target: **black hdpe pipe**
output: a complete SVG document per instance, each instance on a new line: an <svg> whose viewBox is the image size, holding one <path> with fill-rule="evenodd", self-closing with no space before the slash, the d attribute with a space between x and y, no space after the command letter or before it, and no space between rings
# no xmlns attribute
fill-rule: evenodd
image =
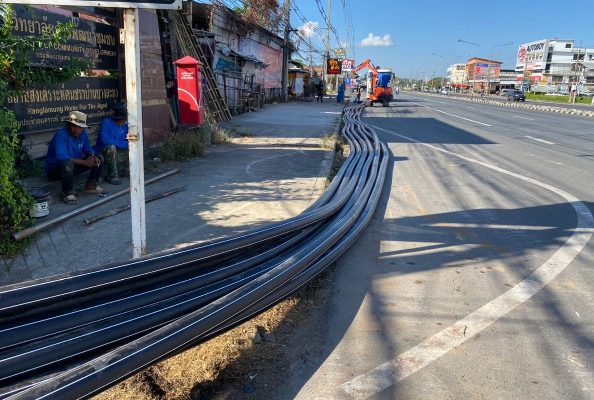
<svg viewBox="0 0 594 400"><path fill-rule="evenodd" d="M229 319L228 313L239 308L239 312L247 304L256 304L258 300L254 301L254 296L259 294L261 298L279 288L293 276L301 271L332 246L345 232L351 228L363 210L368 208L369 202L364 199L369 196L369 189L374 187L367 185L366 194L359 197L358 201L354 203L355 211L341 220L335 222L326 227L315 241L309 243L296 255L291 259L287 260L274 269L232 293L218 300L201 310L195 323L198 326L193 326L191 337L195 337L196 327L201 327L201 331L207 332L209 326L217 326ZM169 326L177 327L182 324L181 337L188 330L181 322L187 320L191 321L191 317L197 313L192 313L176 322L142 338L135 342L135 346L139 345L138 341L146 341L147 347L143 347L143 356L154 354L155 349L159 354L159 345L171 348L177 341L166 330ZM78 393L84 396L93 393L84 388L85 395L68 385L66 391L52 392L49 396L66 396L66 398L76 398ZM110 362L114 363L113 356L124 357L123 359L143 364L142 359L126 357L124 346L114 354L109 354ZM167 343L155 339L154 335L159 335L157 334L165 330ZM85 365L75 370L84 376ZM109 373L105 368L100 374L104 379ZM82 381L76 380L80 383L92 377L95 373L91 371L90 375ZM200 314L211 312L205 320ZM162 353L162 358L170 354L171 350ZM97 360L86 365L91 367ZM176 332L178 340L181 332ZM68 379L67 374L61 379ZM34 393L41 394L37 389ZM114 368L109 368L112 373ZM155 362L156 358L149 362ZM133 349L132 354L137 351Z"/></svg>
<svg viewBox="0 0 594 400"><path fill-rule="evenodd" d="M340 228L341 232L349 224L345 225L344 225L344 221L340 221L340 222L343 226L342 227L338 227L336 224L340 223L336 222L329 225L329 227L325 228L326 235L331 233L330 237L331 236L335 236L334 237L336 240L337 232L337 228ZM292 256L292 257L283 263L279 266L274 269L276 270L283 271L293 264L291 264L293 259L294 260L296 256ZM324 243L329 244L329 242L331 246L331 241L328 239L324 241L322 236L322 238L320 238L316 239L316 243L321 240L323 241L319 243ZM57 381L59 385L59 383L60 379L54 378L56 379L53 378L46 382L52 382L51 385L55 385ZM359 195L359 189L361 185L357 184L356 196L360 199L362 198ZM299 262L299 265L307 265L307 262L302 259ZM283 284L285 281L281 279L278 288L281 288ZM361 204L362 200L359 200L359 202L353 204L358 204L358 209L360 209ZM216 303L217 304L222 300L217 300L212 306L216 307ZM176 323L170 325L175 325L179 323L179 321L174 322ZM349 205L353 203L352 201L348 201ZM309 254L310 257L314 257L314 259L315 259L314 255ZM294 265L290 270L294 270L295 269ZM30 394L33 394L29 391L26 391ZM344 211L339 214L344 214ZM332 219L334 220L338 217L336 217ZM352 157L348 158L352 160ZM304 250L301 250L302 254ZM298 263L295 263L295 265L298 265ZM63 391L62 394L66 394ZM268 274L264 274L266 275L270 274L269 272ZM238 290L242 290L243 288L242 289L238 289ZM212 328L209 330L212 331ZM348 208L350 207L346 207L344 208ZM282 267L284 264L284 268ZM257 279L261 279L261 276L260 278ZM257 301L256 303L253 304L257 304ZM347 220L349 220L348 217ZM383 177L382 180L383 182ZM261 289L264 290L266 289ZM182 318L183 319L186 317Z"/></svg>

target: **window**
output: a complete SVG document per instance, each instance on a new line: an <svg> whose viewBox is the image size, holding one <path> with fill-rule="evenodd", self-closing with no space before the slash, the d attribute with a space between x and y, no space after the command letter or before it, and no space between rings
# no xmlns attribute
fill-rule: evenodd
<svg viewBox="0 0 594 400"><path fill-rule="evenodd" d="M565 48L572 48L572 44L570 43L566 43L565 46Z"/></svg>

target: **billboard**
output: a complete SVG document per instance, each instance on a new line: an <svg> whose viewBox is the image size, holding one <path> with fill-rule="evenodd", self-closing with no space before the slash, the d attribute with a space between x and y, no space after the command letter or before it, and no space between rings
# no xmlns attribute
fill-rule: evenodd
<svg viewBox="0 0 594 400"><path fill-rule="evenodd" d="M519 72L524 71L541 70L545 68L549 49L549 40L547 39L531 42L520 45L518 50L515 70Z"/></svg>

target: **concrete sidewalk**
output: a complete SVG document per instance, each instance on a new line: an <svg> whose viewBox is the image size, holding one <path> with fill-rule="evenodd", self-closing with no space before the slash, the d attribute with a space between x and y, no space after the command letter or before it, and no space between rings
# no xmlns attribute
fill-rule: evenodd
<svg viewBox="0 0 594 400"><path fill-rule="evenodd" d="M179 167L182 172L145 187L147 197L182 186L188 186L183 192L146 204L147 246L149 254L177 248L229 235L291 217L301 212L321 194L332 163L333 151L322 147L322 138L335 132L339 124L342 107L332 97L322 104L305 102L268 105L259 112L244 114L233 118L226 126L235 136L230 142L210 147L206 156L182 163L170 163L164 170ZM83 219L102 214L112 209L129 203L129 194L74 217L37 235L34 242L23 254L11 259L0 261L0 285L4 285L98 266L108 263L130 259L132 255L130 211L124 212L87 226L81 224ZM72 209L61 203L50 204L51 218ZM105 188L114 193L122 188L105 184Z"/></svg>

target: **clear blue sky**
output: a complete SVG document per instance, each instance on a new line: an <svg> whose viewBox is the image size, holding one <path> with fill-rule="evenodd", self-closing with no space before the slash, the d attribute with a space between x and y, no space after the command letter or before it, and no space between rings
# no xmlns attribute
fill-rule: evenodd
<svg viewBox="0 0 594 400"><path fill-rule="evenodd" d="M350 4L354 34L356 64L367 58L383 67L392 67L397 74L406 77L420 77L425 74L438 76L444 74L444 59L431 54L439 54L445 58L445 64L462 63L471 56L488 57L505 62L503 68L513 69L519 44L546 38L574 39L577 46L594 48L594 0L544 0L527 2L519 0L480 1L458 0L332 0L331 21L343 41L346 37L343 3ZM323 44L317 34L325 35L325 25L315 0L293 0L294 5L301 11L301 15L293 11L291 26L303 26L303 17L319 24L319 30L311 38L316 48L323 49ZM371 46L362 46L360 42L372 32L376 44L391 42L385 35L389 35L393 44L387 47ZM333 33L331 38L332 48L337 46L336 40ZM457 42L458 38L481 46ZM491 47L512 41L513 45ZM323 8L327 8L327 0L320 0ZM307 56L307 52L302 51L302 55Z"/></svg>

